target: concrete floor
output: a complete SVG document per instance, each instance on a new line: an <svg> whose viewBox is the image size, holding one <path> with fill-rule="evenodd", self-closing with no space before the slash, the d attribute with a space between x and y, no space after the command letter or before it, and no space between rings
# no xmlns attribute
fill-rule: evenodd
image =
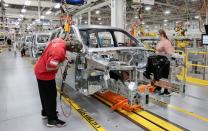
<svg viewBox="0 0 208 131"><path fill-rule="evenodd" d="M41 119L40 112L41 108L36 79L33 73L33 66L24 58L23 60L20 56L14 57L12 52L6 51L0 54L0 122L0 131L13 131L11 130L20 131L47 131L51 130L70 131L89 131L93 130L80 116L75 110L72 110L72 115L68 118L64 118L61 112L60 114L60 118L67 121L67 126L63 128L48 128L45 126L46 120ZM203 87L191 85L187 85L187 91L184 97L175 94L168 98L160 98L161 100L169 103L183 110L177 110L173 108L168 108L153 104L148 105L148 110L185 128L192 131L204 131L208 130L208 121L206 121L208 118L208 87ZM77 93L70 88L66 88L66 93L78 104L87 111L90 116L91 116L99 123L108 131L127 131L125 130L134 131L140 131L144 130L116 112L112 112L109 107L106 106L97 100L92 97L83 96ZM195 117L184 111L192 112L196 114L201 117ZM58 107L60 113L60 104L59 102ZM202 116L205 120L200 119Z"/></svg>

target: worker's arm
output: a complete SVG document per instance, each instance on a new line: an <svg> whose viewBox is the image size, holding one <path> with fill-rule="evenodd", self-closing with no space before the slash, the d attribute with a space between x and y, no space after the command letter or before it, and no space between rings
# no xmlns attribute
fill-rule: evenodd
<svg viewBox="0 0 208 131"><path fill-rule="evenodd" d="M58 70L60 63L59 61L52 59L46 64L46 69L48 72Z"/></svg>
<svg viewBox="0 0 208 131"><path fill-rule="evenodd" d="M156 52L160 52L163 51L163 47L164 48L162 43L160 41L156 46Z"/></svg>
<svg viewBox="0 0 208 131"><path fill-rule="evenodd" d="M53 52L49 58L46 63L46 70L50 72L51 71L59 70L58 69L59 67L62 62L64 61L65 57L65 51L63 50L59 50L54 52Z"/></svg>

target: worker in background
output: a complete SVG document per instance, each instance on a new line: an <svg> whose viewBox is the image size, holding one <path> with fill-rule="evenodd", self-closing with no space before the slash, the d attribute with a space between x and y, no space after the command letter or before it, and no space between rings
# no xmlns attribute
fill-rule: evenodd
<svg viewBox="0 0 208 131"><path fill-rule="evenodd" d="M57 107L57 100L56 102L57 92L55 78L57 72L61 63L65 60L66 51L69 48L64 40L62 40L66 37L59 37L61 38L56 38L54 39L50 42L42 55L35 65L34 70L37 79L39 90L41 100L42 108L42 117L48 119L47 125L48 127L52 127L56 126L59 127L63 127L65 124L65 122L59 119L58 118L56 109Z"/></svg>
<svg viewBox="0 0 208 131"><path fill-rule="evenodd" d="M167 36L165 31L161 29L160 31L159 29L159 36L160 40L158 44L156 46L156 53L163 54L163 55L167 55L167 56L173 53L173 47L170 41ZM168 89L164 89L164 92L159 95L169 95L170 93L169 94ZM157 87L156 90L157 91L161 92L159 91L161 91L161 87ZM167 76L166 76L167 78L169 77Z"/></svg>
<svg viewBox="0 0 208 131"><path fill-rule="evenodd" d="M12 42L10 38L7 38L7 40L8 50L11 51L11 46Z"/></svg>
<svg viewBox="0 0 208 131"><path fill-rule="evenodd" d="M15 41L13 44L14 56L16 56L17 52L17 43Z"/></svg>
<svg viewBox="0 0 208 131"><path fill-rule="evenodd" d="M25 53L26 51L26 46L24 42L21 46L21 55L22 57L26 55Z"/></svg>

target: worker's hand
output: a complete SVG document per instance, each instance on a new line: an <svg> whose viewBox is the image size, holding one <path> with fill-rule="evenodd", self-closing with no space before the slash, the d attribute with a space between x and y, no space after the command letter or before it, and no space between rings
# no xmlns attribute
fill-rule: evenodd
<svg viewBox="0 0 208 131"><path fill-rule="evenodd" d="M67 56L65 57L68 62L71 63L72 61L72 60L71 56Z"/></svg>

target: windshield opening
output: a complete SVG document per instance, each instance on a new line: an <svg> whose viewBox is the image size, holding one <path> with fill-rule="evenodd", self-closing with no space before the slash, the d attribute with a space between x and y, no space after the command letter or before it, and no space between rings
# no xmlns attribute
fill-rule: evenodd
<svg viewBox="0 0 208 131"><path fill-rule="evenodd" d="M37 38L37 42L40 43L47 43L49 41L49 37L51 36L48 35L38 35Z"/></svg>
<svg viewBox="0 0 208 131"><path fill-rule="evenodd" d="M80 30L80 34L85 45L92 48L97 48L114 47L127 47L142 46L142 44L137 41L137 40L128 33L124 31L120 30L106 29L88 29L84 30Z"/></svg>

